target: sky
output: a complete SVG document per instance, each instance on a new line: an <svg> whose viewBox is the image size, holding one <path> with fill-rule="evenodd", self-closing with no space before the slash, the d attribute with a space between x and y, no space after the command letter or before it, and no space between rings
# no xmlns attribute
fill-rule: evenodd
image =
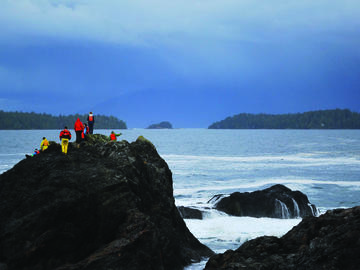
<svg viewBox="0 0 360 270"><path fill-rule="evenodd" d="M360 0L350 0L183 0L0 0L0 110L44 113L66 115L76 113L86 114L91 111L95 114L112 115L126 122L129 128L144 128L151 124L169 120L175 128L205 128L214 122L239 113L294 113L315 110L346 108L360 113Z"/></svg>

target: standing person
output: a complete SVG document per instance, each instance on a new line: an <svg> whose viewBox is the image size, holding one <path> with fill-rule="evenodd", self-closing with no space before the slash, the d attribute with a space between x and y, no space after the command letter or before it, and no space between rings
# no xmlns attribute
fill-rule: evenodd
<svg viewBox="0 0 360 270"><path fill-rule="evenodd" d="M62 150L62 154L63 152L66 156L67 153L69 141L71 138L71 134L66 125L64 128L65 129L61 131L59 136L61 141Z"/></svg>
<svg viewBox="0 0 360 270"><path fill-rule="evenodd" d="M90 112L87 118L87 120L89 128L89 133L92 134L93 134L93 129L95 121L94 116L92 112Z"/></svg>
<svg viewBox="0 0 360 270"><path fill-rule="evenodd" d="M79 144L82 140L83 136L84 126L82 122L81 122L79 118L78 117L74 125L74 129L76 133L76 143Z"/></svg>
<svg viewBox="0 0 360 270"><path fill-rule="evenodd" d="M40 150L43 151L47 149L49 145L49 143L47 139L45 138L47 137L43 137L43 139L40 146Z"/></svg>

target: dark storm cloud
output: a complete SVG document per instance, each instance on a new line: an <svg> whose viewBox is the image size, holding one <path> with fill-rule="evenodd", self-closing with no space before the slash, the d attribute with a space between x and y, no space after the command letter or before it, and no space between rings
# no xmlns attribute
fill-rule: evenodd
<svg viewBox="0 0 360 270"><path fill-rule="evenodd" d="M173 115L175 123L181 119L179 112L185 107L192 112L184 122L193 121L193 126L206 126L209 120L200 114L210 110L212 118L222 117L244 111L278 113L342 107L360 110L355 100L359 99L360 49L360 2L353 0L286 1L234 0L163 1L67 0L2 0L0 12L0 109L32 110L41 112L62 113L66 106L68 113L91 109L108 113L125 115L138 123L147 123L144 114L159 120L163 114ZM46 102L41 101L44 96L49 97Z"/></svg>

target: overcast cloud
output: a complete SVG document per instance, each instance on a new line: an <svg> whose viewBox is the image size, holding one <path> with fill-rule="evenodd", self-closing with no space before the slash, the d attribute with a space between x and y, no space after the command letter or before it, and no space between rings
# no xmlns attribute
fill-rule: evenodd
<svg viewBox="0 0 360 270"><path fill-rule="evenodd" d="M167 120L162 115L173 115L175 126L194 121L193 126L204 126L231 114L243 112L256 112L281 113L340 107L360 111L354 100L360 97L360 2L356 0L272 0L211 0L179 1L151 0L145 1L125 0L0 0L0 109L11 110L15 109L59 114L79 112L90 109L106 114L111 113L129 122L134 121L136 127L148 122ZM64 94L71 99L82 99L90 91L93 98L87 103L75 108L70 101L59 101ZM44 93L57 102L52 103L40 101ZM186 105L191 112L188 117L179 113ZM210 112L196 122L194 114L205 113L210 108ZM145 112L149 119L140 119ZM70 107L63 113L64 105ZM132 111L134 107L145 110Z"/></svg>
<svg viewBox="0 0 360 270"><path fill-rule="evenodd" d="M272 1L256 0L201 0L193 1L175 0L171 1L157 0L148 1L88 0L69 0L65 1L53 0L1 0L0 21L2 27L1 36L3 41L15 40L20 37L27 36L78 39L89 39L104 42L110 42L143 46L158 42L171 43L177 35L209 39L213 41L232 40L271 41L273 35L285 38L305 35L306 32L317 33L333 33L335 39L340 32L345 35L359 30L360 22L360 2L356 0L312 0L294 1L276 0Z"/></svg>

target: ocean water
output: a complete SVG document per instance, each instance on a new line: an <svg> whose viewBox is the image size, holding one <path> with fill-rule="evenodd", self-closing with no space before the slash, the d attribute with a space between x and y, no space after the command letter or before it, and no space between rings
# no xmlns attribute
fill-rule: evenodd
<svg viewBox="0 0 360 270"><path fill-rule="evenodd" d="M242 192L260 190L275 184L283 184L292 189L301 191L307 195L311 203L315 204L321 213L334 208L344 208L360 205L360 130L222 130L188 129L158 130L133 129L129 130L115 130L124 134L119 138L132 142L141 134L152 141L160 154L168 164L173 174L175 202L177 206L188 206L205 211L204 220L185 220L190 231L203 243L218 253L237 248L246 241L264 235L282 236L302 219L282 219L239 217L232 217L212 209L213 204L208 202L215 194L224 194L224 196L236 191ZM58 142L59 130L0 131L0 173L9 169L39 146L43 136ZM189 270L203 269L206 261L185 268ZM112 130L95 130L95 133L109 135Z"/></svg>

